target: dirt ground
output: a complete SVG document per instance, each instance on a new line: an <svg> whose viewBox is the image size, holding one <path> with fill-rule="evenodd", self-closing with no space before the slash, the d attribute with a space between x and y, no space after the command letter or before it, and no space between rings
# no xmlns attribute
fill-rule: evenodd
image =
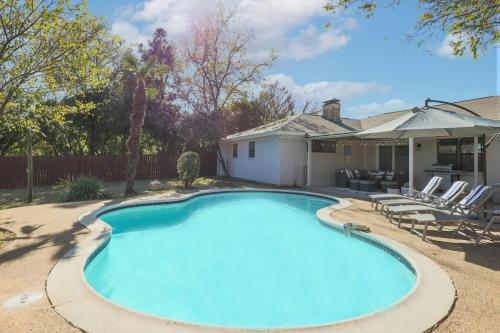
<svg viewBox="0 0 500 333"><path fill-rule="evenodd" d="M30 204L26 204L27 192L25 187L7 188L0 189L0 210L10 208L28 205L35 205L59 202L58 197L59 192L56 185L40 185L33 188L33 202ZM232 179L228 180L210 177L200 177L195 181L194 186L201 187L215 186L216 187L233 187L243 184ZM104 181L104 190L107 198L112 199L119 199L123 194L125 187L125 181ZM155 179L137 179L135 182L135 189L140 196L157 194L157 192L147 191L146 186ZM170 178L168 179L156 179L164 185L167 190L182 190L182 185L177 178Z"/></svg>
<svg viewBox="0 0 500 333"><path fill-rule="evenodd" d="M45 285L47 276L57 260L79 240L85 236L88 231L75 221L79 215L106 204L118 203L123 199L116 199L107 201L95 202L56 203L0 210L0 227L16 233L16 239L0 249L0 304L17 294L30 291L44 291L42 299L34 303L20 308L8 310L0 306L0 332L4 333L17 332L81 332L68 323L53 310L45 294ZM467 240L454 238L449 231L430 231L429 237L433 243L424 242L416 236L387 222L381 215L374 213L368 202L356 199L350 199L354 205L335 214L342 221L368 224L373 232L396 240L415 249L431 258L447 271L456 286L458 298L452 313L436 328L434 332L499 332L500 322L500 242L492 244L488 242L475 247ZM188 192L183 190L174 190L163 193L159 196L177 196Z"/></svg>

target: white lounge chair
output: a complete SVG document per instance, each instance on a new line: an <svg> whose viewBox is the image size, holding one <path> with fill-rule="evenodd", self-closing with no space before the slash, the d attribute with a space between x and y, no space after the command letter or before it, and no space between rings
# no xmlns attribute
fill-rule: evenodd
<svg viewBox="0 0 500 333"><path fill-rule="evenodd" d="M411 189L410 188L407 194L400 195L396 194L386 194L388 193L381 194L377 194L369 195L372 201L371 204L373 208L374 204L377 211L379 201L389 199L415 198L419 198L423 199L432 194L438 189L441 182L442 178L438 176L433 176L421 192Z"/></svg>
<svg viewBox="0 0 500 333"><path fill-rule="evenodd" d="M442 230L445 224L453 224L460 223L455 231L455 234L460 234L471 239L474 243L474 245L478 245L482 238L486 238L487 233L492 239L491 230L495 228L500 228L500 209L497 209L493 211L484 210L476 215L480 216L484 216L486 213L486 217L480 217L475 219L470 217L456 215L442 214L415 214L408 216L412 221L411 232L415 233L425 240L429 225L432 224L436 225L438 230ZM415 224L424 224L424 228L421 233L415 229ZM468 229L472 232L473 236L467 234L462 231L464 229ZM479 232L478 232L474 229L479 229Z"/></svg>
<svg viewBox="0 0 500 333"><path fill-rule="evenodd" d="M468 218L463 220L459 225L454 233L460 234L471 239L475 245L479 244L480 240L486 236L486 233L492 237L491 230L495 228L500 228L500 208L493 211L489 211L485 210L481 216L485 215L490 217L483 218L481 217L477 219ZM462 231L464 229L469 229L475 237L470 236ZM476 227L480 231L479 233L475 231Z"/></svg>
<svg viewBox="0 0 500 333"><path fill-rule="evenodd" d="M473 188L471 192L458 203L454 205L451 209L441 208L443 207L422 204L414 205L388 206L386 210L388 211L387 216L389 220L393 219L394 215L398 215L398 227L400 227L403 216L421 212L440 213L451 215L468 216L475 210L479 209L489 198L493 194L494 190L491 186L479 185Z"/></svg>
<svg viewBox="0 0 500 333"><path fill-rule="evenodd" d="M450 188L439 197L431 195L429 195L421 199L419 198L405 198L395 199L381 200L377 203L381 206L380 210L384 212L384 207L389 206L407 205L414 204L424 203L428 202L432 206L440 208L448 208L452 206L454 202L463 192L468 185L468 183L463 181L455 181Z"/></svg>

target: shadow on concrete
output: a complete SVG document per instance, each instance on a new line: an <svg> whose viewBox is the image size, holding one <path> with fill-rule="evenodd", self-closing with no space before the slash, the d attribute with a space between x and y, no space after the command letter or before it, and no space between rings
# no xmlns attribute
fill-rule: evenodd
<svg viewBox="0 0 500 333"><path fill-rule="evenodd" d="M29 253L38 249L49 247L55 247L56 250L50 259L54 260L58 259L76 245L76 240L77 236L86 233L84 226L77 222L74 222L69 229L64 230L60 232L39 235L32 238L30 237L16 237L16 240L21 239L25 240L32 239L32 241L25 245L19 245L0 254L0 266L4 263L22 258ZM35 226L26 226L22 227L21 231L29 235L39 228L40 226L33 225Z"/></svg>
<svg viewBox="0 0 500 333"><path fill-rule="evenodd" d="M458 252L463 252L465 261L491 269L495 271L500 271L500 243L491 241L487 239L482 239L480 245L479 243L476 247L471 240L461 235L454 235L455 228L450 227L439 230L436 229L432 226L430 226L427 232L426 236L429 242L443 249ZM415 229L422 233L423 230L423 226L416 226ZM409 232L410 228L407 223L402 229L405 229ZM415 235L418 239L419 236Z"/></svg>

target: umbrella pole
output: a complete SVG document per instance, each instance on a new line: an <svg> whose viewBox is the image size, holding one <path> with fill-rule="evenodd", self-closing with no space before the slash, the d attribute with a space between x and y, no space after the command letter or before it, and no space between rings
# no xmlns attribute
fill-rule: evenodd
<svg viewBox="0 0 500 333"><path fill-rule="evenodd" d="M312 176L312 140L310 139L308 140L307 141L307 179L306 183L307 187L311 188Z"/></svg>
<svg viewBox="0 0 500 333"><path fill-rule="evenodd" d="M478 176L479 168L478 149L478 142L479 144L478 137L474 135L473 157L474 159L474 184L475 186L478 185L479 180Z"/></svg>
<svg viewBox="0 0 500 333"><path fill-rule="evenodd" d="M414 139L415 138L411 137L409 139L409 187L410 189L414 189Z"/></svg>

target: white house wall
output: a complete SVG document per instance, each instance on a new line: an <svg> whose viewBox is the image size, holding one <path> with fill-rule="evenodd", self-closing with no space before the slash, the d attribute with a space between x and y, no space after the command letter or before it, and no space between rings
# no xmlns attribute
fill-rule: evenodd
<svg viewBox="0 0 500 333"><path fill-rule="evenodd" d="M430 174L427 174L422 171L425 169L429 169L433 164L437 163L437 140L433 139L429 139L425 140L421 139L416 141L421 143L422 147L421 151L415 151L415 183L418 188L423 188L426 184L430 178ZM460 180L468 182L472 187L474 184L474 172L462 172L460 175ZM491 146L488 150L488 152L491 156L487 157L487 167L493 161L490 151L494 151ZM483 173L479 172L478 180L481 184L483 181ZM489 178L488 180L489 184L491 181ZM495 172L495 168L493 168L493 172ZM499 169L497 166L497 170ZM500 178L498 178L500 182Z"/></svg>
<svg viewBox="0 0 500 333"><path fill-rule="evenodd" d="M431 179L431 174L425 173L422 171L425 169L429 169L433 164L437 163L437 140L430 140L416 139L415 142L415 147L419 142L421 145L421 150L417 150L414 146L414 180L416 188L422 189L427 183Z"/></svg>
<svg viewBox="0 0 500 333"><path fill-rule="evenodd" d="M486 157L487 161L486 162L487 178L488 184L500 184L500 139L496 139L498 140L493 141L491 145L487 149L486 153ZM487 141L490 139L488 138L485 140Z"/></svg>
<svg viewBox="0 0 500 333"><path fill-rule="evenodd" d="M354 141L351 143L342 141L338 141L337 144L336 153L312 153L312 173L311 186L330 186L335 185L335 172L340 169L347 168L356 168L360 169L364 168L365 163L364 158L364 146L358 141ZM352 154L350 160L344 156L344 150L346 145L352 145Z"/></svg>
<svg viewBox="0 0 500 333"><path fill-rule="evenodd" d="M416 188L420 189L424 187L430 179L431 175L422 171L430 168L433 164L437 163L437 139L416 139L414 144L421 143L421 150L415 150L414 166L415 174L415 184ZM497 141L494 148L493 144L488 148L487 157L487 161L488 183L496 182L500 183L500 163L496 163L494 155L500 156L500 142ZM474 176L473 172L462 172L460 175L460 179L467 182L473 186ZM372 144L373 150L371 157L372 168L377 170L377 146ZM479 172L479 182L483 182L483 176L482 172Z"/></svg>
<svg viewBox="0 0 500 333"><path fill-rule="evenodd" d="M305 183L307 160L306 140L302 138L287 138L269 137L255 140L256 158L248 158L248 148L249 140L238 142L238 158L232 159L232 143L221 144L221 151L228 164L230 175L233 177L266 183L287 186L296 185L302 187ZM359 141L352 141L352 155L350 163L344 157L344 146L350 142L338 140L336 153L312 153L312 186L325 186L334 185L334 173L340 168L377 169L377 145L371 144L365 146ZM421 143L421 150L415 150L415 186L420 189L428 182L430 175L422 171L437 162L437 143L435 139L417 139L415 143ZM488 184L500 184L500 140L495 140L487 150L487 160ZM473 172L465 172L461 174L461 179L473 185ZM223 175L222 168L218 164L218 175ZM481 172L478 180L482 183L483 177Z"/></svg>
<svg viewBox="0 0 500 333"><path fill-rule="evenodd" d="M307 143L305 139L301 137L302 138L280 138L279 142L280 154L280 180L279 185L298 186L304 186L306 182L306 169L307 163Z"/></svg>
<svg viewBox="0 0 500 333"><path fill-rule="evenodd" d="M275 137L242 141L238 142L238 157L233 159L232 152L233 143L225 143L221 144L221 149L224 159L227 163L229 171L231 177L239 178L263 183L276 184L280 184L280 160L278 139ZM255 158L249 158L248 154L250 141L255 141ZM223 175L223 169L218 164L218 174Z"/></svg>

